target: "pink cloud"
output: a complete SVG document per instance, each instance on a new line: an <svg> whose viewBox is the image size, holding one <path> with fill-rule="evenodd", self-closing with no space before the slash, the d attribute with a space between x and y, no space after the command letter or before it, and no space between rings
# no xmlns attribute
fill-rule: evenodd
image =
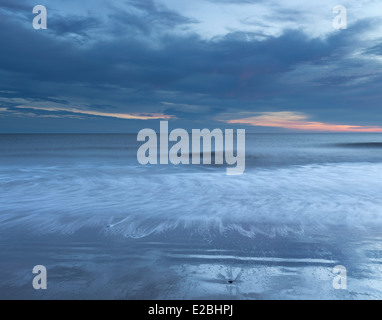
<svg viewBox="0 0 382 320"><path fill-rule="evenodd" d="M382 127L374 126L364 126L344 125L327 123L310 121L309 120L308 116L301 113L291 112L264 112L256 116L245 118L230 120L223 120L226 122L232 124L246 124L254 126L271 127L275 127L295 130L323 132L382 132Z"/></svg>

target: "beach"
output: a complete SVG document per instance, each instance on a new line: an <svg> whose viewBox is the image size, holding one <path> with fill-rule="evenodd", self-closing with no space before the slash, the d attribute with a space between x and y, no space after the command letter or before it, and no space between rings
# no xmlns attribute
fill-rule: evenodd
<svg viewBox="0 0 382 320"><path fill-rule="evenodd" d="M0 135L0 299L301 299L382 299L381 191L382 147L381 134L247 134L246 170L242 176L227 176L221 165L157 166L141 166L135 157L138 147L135 134L117 135ZM45 265L48 273L48 290L34 290L32 268L37 265ZM347 268L347 290L335 290L333 268L339 265Z"/></svg>

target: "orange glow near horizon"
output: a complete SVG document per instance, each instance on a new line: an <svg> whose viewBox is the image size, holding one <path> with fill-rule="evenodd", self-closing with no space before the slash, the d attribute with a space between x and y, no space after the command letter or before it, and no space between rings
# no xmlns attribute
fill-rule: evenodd
<svg viewBox="0 0 382 320"><path fill-rule="evenodd" d="M90 115L93 116L108 117L129 120L169 120L174 118L174 116L157 113L112 113L96 111L76 109L77 108L53 107L46 107L24 106L17 106L17 108L38 110L52 112L68 112L76 114Z"/></svg>
<svg viewBox="0 0 382 320"><path fill-rule="evenodd" d="M374 126L363 126L345 125L341 125L318 122L310 121L306 115L300 113L290 112L265 112L257 116L246 118L230 120L223 120L226 122L232 124L246 124L254 126L271 127L275 127L288 129L305 131L328 132L349 132L382 133L382 127Z"/></svg>

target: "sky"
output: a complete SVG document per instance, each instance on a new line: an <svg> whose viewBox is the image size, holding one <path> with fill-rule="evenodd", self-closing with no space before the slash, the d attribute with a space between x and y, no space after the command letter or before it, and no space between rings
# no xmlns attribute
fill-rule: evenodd
<svg viewBox="0 0 382 320"><path fill-rule="evenodd" d="M382 1L376 0L287 0L283 1L263 0L75 0L0 0L0 133L133 133L145 128L159 129L159 121L169 121L170 129L181 128L187 129L220 128L245 129L249 132L382 132L382 72ZM347 29L336 30L333 26L333 8L339 4L347 8ZM36 15L32 11L35 5L44 5L47 9L47 29L34 30L32 22Z"/></svg>

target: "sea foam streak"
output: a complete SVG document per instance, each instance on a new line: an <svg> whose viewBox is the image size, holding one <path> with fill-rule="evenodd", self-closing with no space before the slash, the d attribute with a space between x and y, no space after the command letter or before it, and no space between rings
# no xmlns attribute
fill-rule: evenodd
<svg viewBox="0 0 382 320"><path fill-rule="evenodd" d="M102 166L31 167L27 169L1 168L0 173L0 222L3 229L18 226L26 226L40 233L71 233L89 227L94 227L109 233L118 233L128 237L139 238L180 228L199 232L214 231L221 234L236 232L249 238L261 233L269 236L303 232L314 229L324 229L335 226L345 226L358 229L382 224L382 205L381 192L382 164L348 164L292 166L276 169L252 169L242 176L232 177L213 170L202 172L172 172L160 173L133 167Z"/></svg>

